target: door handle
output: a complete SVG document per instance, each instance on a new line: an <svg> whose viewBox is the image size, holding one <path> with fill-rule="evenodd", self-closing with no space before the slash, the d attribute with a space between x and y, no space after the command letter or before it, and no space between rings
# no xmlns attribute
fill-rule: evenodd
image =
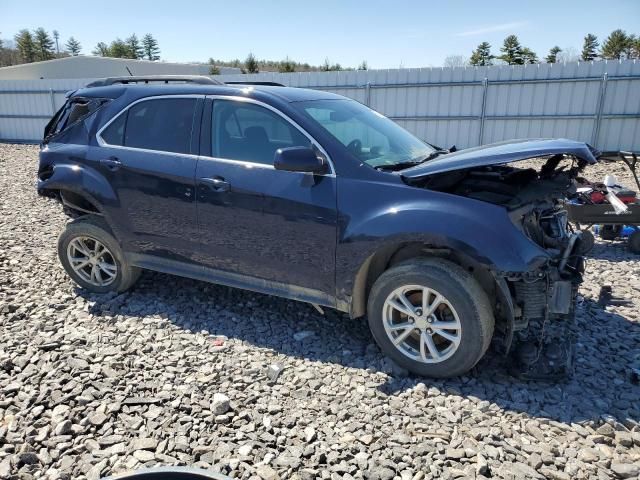
<svg viewBox="0 0 640 480"><path fill-rule="evenodd" d="M103 159L99 160L100 165L104 166L111 171L115 171L119 169L121 167L122 163L116 158L110 158L108 159Z"/></svg>
<svg viewBox="0 0 640 480"><path fill-rule="evenodd" d="M209 178L208 176L204 178L200 178L200 182L208 186L212 190L216 192L226 192L230 190L230 184L221 177L215 177Z"/></svg>

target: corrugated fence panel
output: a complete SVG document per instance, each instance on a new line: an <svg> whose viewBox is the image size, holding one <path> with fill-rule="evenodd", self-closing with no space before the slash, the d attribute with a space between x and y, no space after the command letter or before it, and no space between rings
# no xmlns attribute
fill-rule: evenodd
<svg viewBox="0 0 640 480"><path fill-rule="evenodd" d="M592 143L601 150L640 149L640 62L632 61L480 67L403 69L361 71L238 74L215 77L225 81L272 81L295 87L312 88L339 94L366 104L390 117L420 138L443 147L455 145L461 148L514 138L533 137L564 137ZM64 103L64 92L81 87L93 79L72 79L68 80L32 80L0 82L0 139L7 141L16 140L38 141L48 117Z"/></svg>

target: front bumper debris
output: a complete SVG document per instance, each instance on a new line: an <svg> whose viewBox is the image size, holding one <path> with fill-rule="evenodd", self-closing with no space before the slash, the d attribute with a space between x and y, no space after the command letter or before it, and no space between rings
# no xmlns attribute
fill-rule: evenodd
<svg viewBox="0 0 640 480"><path fill-rule="evenodd" d="M571 376L574 370L575 340L575 312L579 286L582 282L582 275L584 271L584 259L578 253L579 244L570 241L568 247L563 251L559 265L555 267L549 267L542 276L535 280L522 279L512 282L515 309L514 324L514 347L510 356L510 370L513 375L524 379L557 381Z"/></svg>

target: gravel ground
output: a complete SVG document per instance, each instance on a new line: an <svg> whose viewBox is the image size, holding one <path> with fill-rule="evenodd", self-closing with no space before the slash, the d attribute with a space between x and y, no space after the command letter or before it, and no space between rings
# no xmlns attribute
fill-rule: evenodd
<svg viewBox="0 0 640 480"><path fill-rule="evenodd" d="M500 358L491 353L469 376L443 382L410 377L388 363L374 344L365 323L330 312L323 318L309 305L145 271L138 285L129 293L116 296L91 296L73 286L56 259L56 238L67 220L56 202L37 197L33 187L37 147L0 144L0 479L93 479L130 469L155 465L194 465L217 470L237 478L367 478L371 479L474 478L530 478L537 479L636 478L640 470L640 387L632 380L630 367L638 362L640 342L640 262L619 243L598 243L593 251L578 311L577 372L571 381L556 384L518 381L510 376ZM629 304L600 309L595 303L601 284L614 284L614 294L629 300ZM587 174L598 179L613 167L599 164Z"/></svg>

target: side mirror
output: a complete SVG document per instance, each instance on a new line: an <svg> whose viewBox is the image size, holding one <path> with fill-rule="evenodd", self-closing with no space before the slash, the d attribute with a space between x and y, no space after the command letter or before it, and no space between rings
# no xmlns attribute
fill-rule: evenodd
<svg viewBox="0 0 640 480"><path fill-rule="evenodd" d="M280 170L298 172L304 172L317 174L321 174L327 172L327 164L325 159L318 156L312 148L304 147L289 147L277 149L274 155L274 165L275 169Z"/></svg>

